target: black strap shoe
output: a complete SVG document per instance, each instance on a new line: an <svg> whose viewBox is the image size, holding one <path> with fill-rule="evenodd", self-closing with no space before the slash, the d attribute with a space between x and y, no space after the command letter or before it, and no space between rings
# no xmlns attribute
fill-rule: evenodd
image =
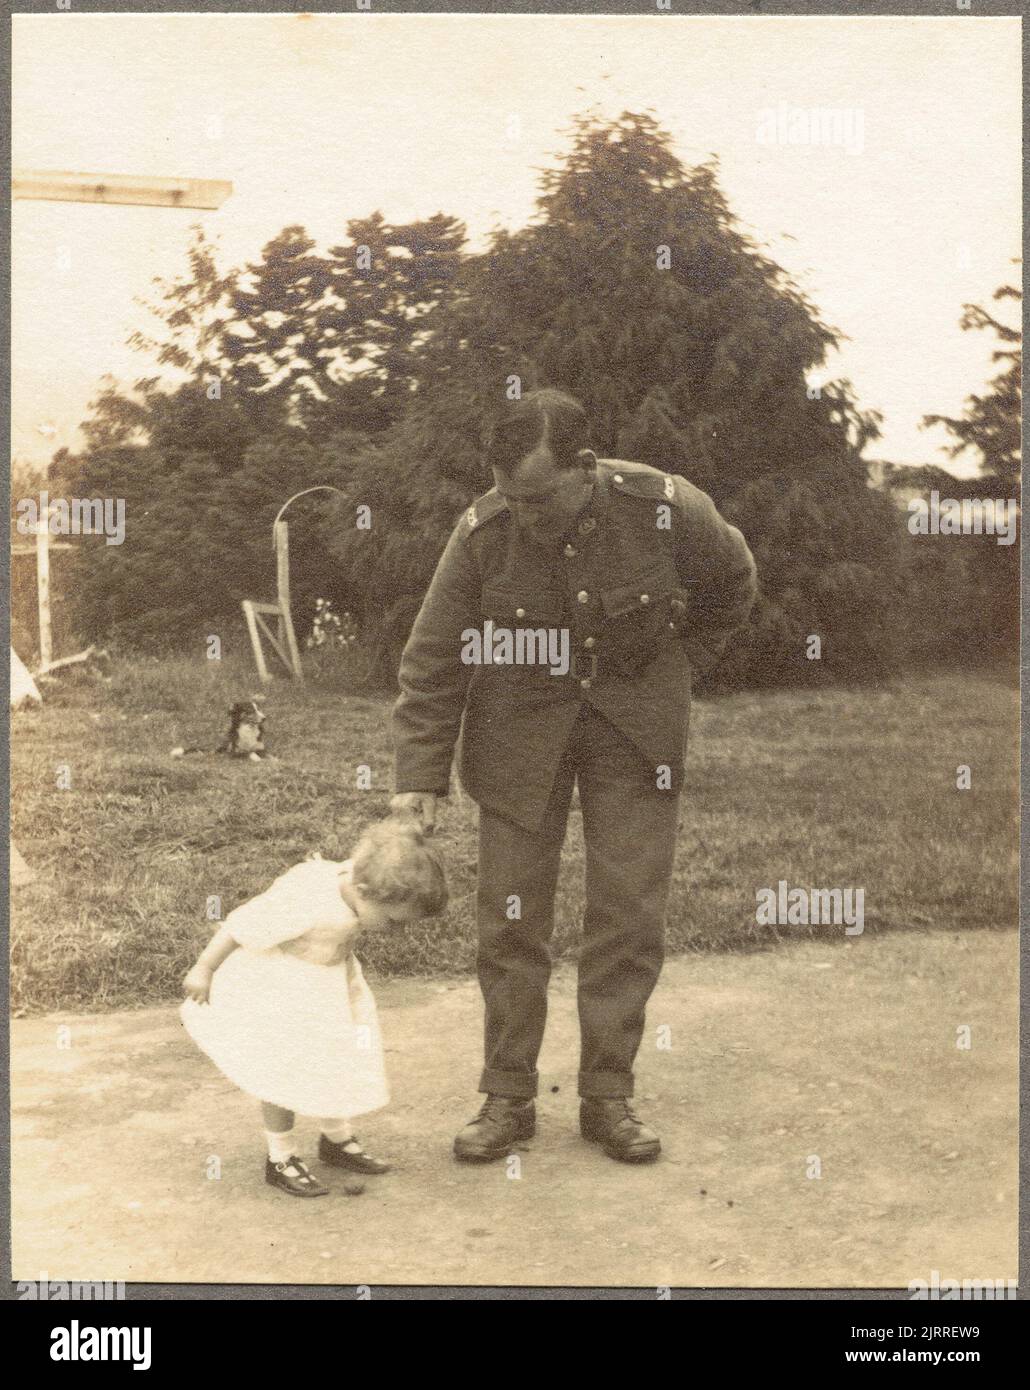
<svg viewBox="0 0 1030 1390"><path fill-rule="evenodd" d="M319 1141L319 1159L327 1165L367 1175L383 1174L390 1171L391 1165L364 1152L355 1135L346 1141L338 1142L332 1141L323 1134Z"/></svg>
<svg viewBox="0 0 1030 1390"><path fill-rule="evenodd" d="M656 1133L641 1122L625 1098L615 1099L581 1099L580 1114L580 1128L583 1139L600 1144L607 1156L620 1161L634 1163L650 1162L657 1158L661 1150L660 1140Z"/></svg>
<svg viewBox="0 0 1030 1390"><path fill-rule="evenodd" d="M533 1100L518 1099L489 1095L474 1119L461 1130L454 1140L454 1154L457 1159L468 1162L490 1161L507 1155L517 1141L530 1138L535 1134L535 1105Z"/></svg>
<svg viewBox="0 0 1030 1390"><path fill-rule="evenodd" d="M307 1198L328 1195L329 1189L316 1180L301 1160L294 1155L284 1162L274 1163L270 1158L266 1158L265 1179L267 1183L291 1195Z"/></svg>

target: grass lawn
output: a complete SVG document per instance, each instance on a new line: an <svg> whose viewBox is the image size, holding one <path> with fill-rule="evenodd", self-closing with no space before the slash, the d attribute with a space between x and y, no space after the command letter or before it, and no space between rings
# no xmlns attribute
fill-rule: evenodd
<svg viewBox="0 0 1030 1390"><path fill-rule="evenodd" d="M15 1013L132 1006L177 997L182 975L212 930L207 902L217 896L225 913L313 849L341 858L364 823L385 813L390 793L389 697L357 697L322 685L275 682L264 699L276 762L255 764L218 758L171 759L175 744L218 742L229 702L258 688L249 666L184 659L115 663L108 680L72 671L47 691L45 705L12 716L12 834L38 877L33 885L15 890L12 905L12 1000ZM1017 693L1009 684L966 672L907 679L887 689L741 695L694 705L680 844L669 914L669 951L744 950L769 946L778 935L844 941L841 929L756 926L756 890L786 880L791 887L865 888L865 933L895 929L1013 927L1017 916ZM372 971L388 975L468 972L474 956L475 806L451 796L437 837L447 858L453 902L443 918L363 941L361 955ZM574 955L583 900L581 827L573 812L557 906L556 955ZM372 768L372 789L359 791L357 767ZM957 767L971 768L971 789L956 789Z"/></svg>

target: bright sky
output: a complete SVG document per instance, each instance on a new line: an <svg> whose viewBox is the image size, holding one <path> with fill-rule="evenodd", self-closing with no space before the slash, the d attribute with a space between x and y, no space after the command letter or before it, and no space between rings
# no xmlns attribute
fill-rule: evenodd
<svg viewBox="0 0 1030 1390"><path fill-rule="evenodd" d="M522 226L532 212L537 170L562 151L570 117L594 103L606 112L652 108L686 162L719 154L724 192L747 230L767 243L831 324L849 336L830 374L850 377L863 406L884 412L884 436L869 452L897 462L943 462L946 434L917 428L924 413L955 414L992 373L988 336L958 330L962 303L987 301L998 284L1016 279L1020 240L1020 21L1006 18L770 18L344 15L85 15L14 16L14 167L230 179L235 193L218 212L18 201L13 207L13 447L16 455L38 460L69 443L104 372L129 381L148 369L125 339L149 318L135 303L154 277L180 271L191 224L199 220L220 241L226 266L251 258L285 225L299 222L324 246L342 239L346 220L379 209L398 222L442 211L463 218L476 240L497 225ZM848 111L844 145L769 143L758 138L763 119L815 106Z"/></svg>

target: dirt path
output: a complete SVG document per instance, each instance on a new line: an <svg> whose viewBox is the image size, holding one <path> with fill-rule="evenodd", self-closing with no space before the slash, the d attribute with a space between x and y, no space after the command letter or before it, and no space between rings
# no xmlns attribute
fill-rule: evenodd
<svg viewBox="0 0 1030 1390"><path fill-rule="evenodd" d="M191 1045L172 1008L13 1022L14 1276L138 1281L739 1286L905 1286L915 1277L1016 1278L1016 935L929 932L784 947L760 956L680 958L669 962L652 1003L638 1067L638 1106L662 1133L666 1153L659 1164L639 1169L613 1163L576 1135L574 975L557 973L541 1073L538 1136L519 1152L521 1176L510 1176L508 1164L462 1167L450 1159L450 1138L475 1109L481 1015L475 982L392 981L377 985L395 1101L361 1127L370 1148L396 1161L397 1170L348 1198L341 1173L329 1175L333 1196L306 1203L279 1196L262 1181L262 1150L251 1107ZM972 1027L972 1050L955 1047L960 1025ZM663 1024L671 1028L671 1049L655 1046ZM819 1156L822 1178L808 1177L811 1156Z"/></svg>

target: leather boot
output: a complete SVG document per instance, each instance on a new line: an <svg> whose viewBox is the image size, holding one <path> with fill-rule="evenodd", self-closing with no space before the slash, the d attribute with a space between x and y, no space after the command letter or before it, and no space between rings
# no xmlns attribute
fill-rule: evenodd
<svg viewBox="0 0 1030 1390"><path fill-rule="evenodd" d="M517 1140L531 1138L535 1132L535 1105L533 1100L516 1099L489 1095L474 1119L461 1130L454 1140L454 1153L457 1160L473 1162L493 1160L507 1155Z"/></svg>
<svg viewBox="0 0 1030 1390"><path fill-rule="evenodd" d="M662 1148L658 1135L640 1121L633 1111L627 1099L581 1099L580 1120L581 1136L589 1141L599 1143L608 1156L623 1162L639 1163L652 1161L657 1158Z"/></svg>

